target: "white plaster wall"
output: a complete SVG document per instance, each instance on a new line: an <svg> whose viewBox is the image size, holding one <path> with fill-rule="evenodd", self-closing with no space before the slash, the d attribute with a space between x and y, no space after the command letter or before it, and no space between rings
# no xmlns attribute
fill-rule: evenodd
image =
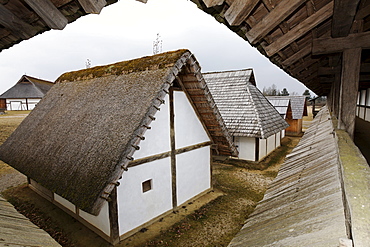
<svg viewBox="0 0 370 247"><path fill-rule="evenodd" d="M254 137L239 137L239 158L242 159L246 160L255 161L256 141Z"/></svg>
<svg viewBox="0 0 370 247"><path fill-rule="evenodd" d="M208 141L210 140L205 130L188 99L187 98L185 93L181 91L175 91L174 94L175 123L175 135L176 149Z"/></svg>
<svg viewBox="0 0 370 247"><path fill-rule="evenodd" d="M281 138L284 138L285 136L285 130L282 130Z"/></svg>
<svg viewBox="0 0 370 247"><path fill-rule="evenodd" d="M260 160L268 154L266 152L267 148L267 139L259 139L259 160Z"/></svg>
<svg viewBox="0 0 370 247"><path fill-rule="evenodd" d="M121 235L141 225L167 211L172 209L172 192L171 181L170 158L166 158L129 168L127 172L124 172L120 181L120 186L117 187L118 211L119 216L118 220L119 226L119 233ZM142 193L142 182L150 179L152 179L152 190Z"/></svg>
<svg viewBox="0 0 370 247"><path fill-rule="evenodd" d="M62 197L55 193L54 194L54 200L69 210L74 213L76 213L76 209L75 205L70 202Z"/></svg>
<svg viewBox="0 0 370 247"><path fill-rule="evenodd" d="M162 104L159 111L156 112L155 119L150 125L151 129L147 130L144 135L145 139L139 143L140 149L134 153L133 158L137 159L157 154L170 151L170 137L169 114L169 97L167 94L164 100L165 100L165 104Z"/></svg>
<svg viewBox="0 0 370 247"><path fill-rule="evenodd" d="M27 110L26 101L26 99L6 99L7 109L8 110ZM36 105L41 99L28 99L28 110L33 110ZM21 103L22 101L22 105Z"/></svg>
<svg viewBox="0 0 370 247"><path fill-rule="evenodd" d="M180 205L198 194L210 188L211 187L210 160L210 145L205 147L201 148L180 154L176 156L176 161L177 167L176 171L177 177L177 201L178 205Z"/></svg>
<svg viewBox="0 0 370 247"><path fill-rule="evenodd" d="M361 90L360 93L361 94L360 98L360 102L359 102L362 106L366 104L365 100L366 98L366 90Z"/></svg>
<svg viewBox="0 0 370 247"><path fill-rule="evenodd" d="M276 136L276 148L280 146L281 144L281 132L279 132L275 134Z"/></svg>
<svg viewBox="0 0 370 247"><path fill-rule="evenodd" d="M360 108L359 106L359 112L358 117L362 118L360 119L365 119L365 112L366 108L361 106Z"/></svg>
<svg viewBox="0 0 370 247"><path fill-rule="evenodd" d="M273 150L274 151L276 146L275 145L275 134L267 138L267 153L266 155L270 154Z"/></svg>
<svg viewBox="0 0 370 247"><path fill-rule="evenodd" d="M108 202L104 202L103 206L99 214L100 215L95 216L88 213L82 210L79 210L79 216L94 226L99 229L103 232L108 236L110 236L110 230L109 211L109 207Z"/></svg>

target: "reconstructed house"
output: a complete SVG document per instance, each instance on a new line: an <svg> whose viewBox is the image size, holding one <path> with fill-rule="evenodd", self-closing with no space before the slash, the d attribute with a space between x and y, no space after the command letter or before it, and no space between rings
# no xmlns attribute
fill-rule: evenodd
<svg viewBox="0 0 370 247"><path fill-rule="evenodd" d="M36 105L44 96L50 89L54 84L53 82L35 78L27 75L23 75L19 81L12 87L4 93L0 95L0 108L8 110L33 110Z"/></svg>
<svg viewBox="0 0 370 247"><path fill-rule="evenodd" d="M289 125L286 129L286 135L295 136L302 134L302 126L303 116L307 116L307 105L305 96L267 96L267 98L271 103L279 112L285 119Z"/></svg>
<svg viewBox="0 0 370 247"><path fill-rule="evenodd" d="M209 92L195 57L187 50L179 50L133 60L63 74L57 79L57 83L37 106L0 148L0 158L21 172L28 176L30 187L78 219L111 243L115 243L177 208L188 201L211 190L211 147L216 148L218 153L225 155L237 155L237 151Z"/></svg>
<svg viewBox="0 0 370 247"><path fill-rule="evenodd" d="M243 70L203 73L203 75L225 123L233 138L235 144L238 148L240 159L255 161L259 161L265 157L279 146L284 135L284 129L289 126L260 91L257 89L252 68Z"/></svg>

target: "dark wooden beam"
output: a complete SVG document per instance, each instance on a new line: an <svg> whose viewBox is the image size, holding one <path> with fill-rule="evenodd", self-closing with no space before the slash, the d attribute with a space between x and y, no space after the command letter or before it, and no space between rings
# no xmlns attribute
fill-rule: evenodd
<svg viewBox="0 0 370 247"><path fill-rule="evenodd" d="M246 34L247 39L251 44L255 44L258 42L271 31L282 22L300 6L307 1L305 0L286 0L280 2L276 7L250 30Z"/></svg>
<svg viewBox="0 0 370 247"><path fill-rule="evenodd" d="M364 73L370 73L370 63L362 63L361 66L361 72Z"/></svg>
<svg viewBox="0 0 370 247"><path fill-rule="evenodd" d="M282 61L282 65L285 67L289 67L290 66L299 60L306 56L310 54L312 50L312 46L311 45L307 45L291 56L286 59L287 60Z"/></svg>
<svg viewBox="0 0 370 247"><path fill-rule="evenodd" d="M78 1L81 5L85 12L88 13L99 14L105 5L107 4L105 0L78 0ZM146 1L144 2L145 4L146 2ZM142 2L144 1L140 1Z"/></svg>
<svg viewBox="0 0 370 247"><path fill-rule="evenodd" d="M360 0L334 0L334 8L332 24L332 36L333 38L344 37L348 35L350 31L352 24L353 23Z"/></svg>
<svg viewBox="0 0 370 247"><path fill-rule="evenodd" d="M318 25L333 15L333 4L334 3L330 2L315 13L304 20L297 25L288 32L282 36L265 48L265 50L268 56L272 56L287 46L291 43L304 35Z"/></svg>
<svg viewBox="0 0 370 247"><path fill-rule="evenodd" d="M333 75L337 73L340 73L341 72L341 68L338 66L336 67L319 67L318 71L318 75Z"/></svg>
<svg viewBox="0 0 370 247"><path fill-rule="evenodd" d="M22 20L16 16L3 5L0 5L0 24L12 32L17 36L21 37L23 39L28 39L33 36L36 35L37 31L34 27L27 23Z"/></svg>
<svg viewBox="0 0 370 247"><path fill-rule="evenodd" d="M64 15L53 5L53 3L48 0L24 0L37 14L41 18L42 18L49 27L53 29L57 29L62 30L67 25L68 21Z"/></svg>
<svg viewBox="0 0 370 247"><path fill-rule="evenodd" d="M370 49L370 31L366 32L350 34L346 37L334 38L319 38L313 40L312 53L314 55L320 55L324 54L337 53L341 52L346 49L357 48Z"/></svg>
<svg viewBox="0 0 370 247"><path fill-rule="evenodd" d="M350 49L343 50L343 56L341 78L341 84L339 101L339 105L338 128L346 130L352 139L354 138L355 118L357 95L359 86L359 82L361 59L361 48L354 48Z"/></svg>
<svg viewBox="0 0 370 247"><path fill-rule="evenodd" d="M370 5L369 5L365 7L360 9L359 10L356 15L355 18L357 20L361 20L370 15Z"/></svg>
<svg viewBox="0 0 370 247"><path fill-rule="evenodd" d="M235 0L225 13L225 18L231 26L235 26L239 25L249 16L251 12L256 6L259 2L259 0L251 0L247 1L243 0Z"/></svg>

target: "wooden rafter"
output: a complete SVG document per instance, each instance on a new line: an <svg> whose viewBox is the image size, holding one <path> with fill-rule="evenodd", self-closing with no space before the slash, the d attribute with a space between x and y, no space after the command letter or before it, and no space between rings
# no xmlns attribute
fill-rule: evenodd
<svg viewBox="0 0 370 247"><path fill-rule="evenodd" d="M292 13L301 5L307 0L286 0L281 2L266 16L246 33L246 37L251 44L255 44L260 41L263 37L273 30L276 26L284 20Z"/></svg>
<svg viewBox="0 0 370 247"><path fill-rule="evenodd" d="M325 38L313 39L312 55L318 55L341 52L346 49L357 48L370 49L370 31L367 32L350 34L346 37L334 38Z"/></svg>
<svg viewBox="0 0 370 247"><path fill-rule="evenodd" d="M4 5L0 4L0 24L7 28L8 29L12 32L18 35L23 39L27 39L35 35L37 32L31 25L23 21L7 9Z"/></svg>
<svg viewBox="0 0 370 247"><path fill-rule="evenodd" d="M332 37L335 38L340 37L344 37L348 35L350 31L356 12L360 0L334 0L334 8L332 26Z"/></svg>
<svg viewBox="0 0 370 247"><path fill-rule="evenodd" d="M48 0L24 0L37 14L41 18L43 19L48 26L49 27L53 29L57 29L62 30L67 25L68 21L64 15L53 5L53 3Z"/></svg>
<svg viewBox="0 0 370 247"><path fill-rule="evenodd" d="M78 1L81 5L85 12L88 13L99 14L104 6L107 4L105 0L78 0ZM139 1L142 2L146 3L146 1Z"/></svg>
<svg viewBox="0 0 370 247"><path fill-rule="evenodd" d="M282 65L286 67L288 67L300 59L301 59L306 56L310 54L312 50L312 46L310 45L308 45L306 46L295 53L282 62Z"/></svg>
<svg viewBox="0 0 370 247"><path fill-rule="evenodd" d="M294 41L301 37L305 34L310 31L319 24L331 17L333 13L333 4L334 3L330 2L319 10L314 14L305 19L284 35L271 44L264 48L268 56L272 56L287 46Z"/></svg>
<svg viewBox="0 0 370 247"><path fill-rule="evenodd" d="M225 18L231 26L235 26L239 25L250 15L251 11L255 8L259 1L260 0L252 0L248 1L242 0L235 0L225 13Z"/></svg>
<svg viewBox="0 0 370 247"><path fill-rule="evenodd" d="M222 5L224 1L225 0L205 0L203 1L204 3L207 7L208 8L213 7L218 5Z"/></svg>

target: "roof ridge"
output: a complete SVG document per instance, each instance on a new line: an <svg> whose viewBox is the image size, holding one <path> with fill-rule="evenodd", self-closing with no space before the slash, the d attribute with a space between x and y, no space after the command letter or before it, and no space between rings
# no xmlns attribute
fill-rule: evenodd
<svg viewBox="0 0 370 247"><path fill-rule="evenodd" d="M254 88L254 85L248 81L247 80L246 85L248 90L250 95L251 95L252 102L253 104L253 108L257 116L257 119L259 127L260 133L260 137L264 139L265 133L264 134L264 129L262 123L262 122L259 111L257 109L257 105L255 104L255 100L253 95L250 90L250 87L248 86L253 86ZM255 88L258 90L256 87Z"/></svg>

